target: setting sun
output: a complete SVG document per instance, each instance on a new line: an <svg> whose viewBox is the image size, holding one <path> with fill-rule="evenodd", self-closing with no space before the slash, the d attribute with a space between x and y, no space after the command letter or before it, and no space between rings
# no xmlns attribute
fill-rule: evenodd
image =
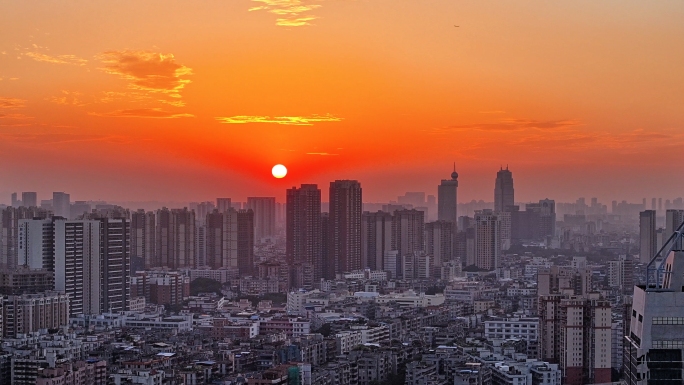
<svg viewBox="0 0 684 385"><path fill-rule="evenodd" d="M287 174L287 169L284 165L280 164L276 164L272 169L272 175L276 178L284 178Z"/></svg>

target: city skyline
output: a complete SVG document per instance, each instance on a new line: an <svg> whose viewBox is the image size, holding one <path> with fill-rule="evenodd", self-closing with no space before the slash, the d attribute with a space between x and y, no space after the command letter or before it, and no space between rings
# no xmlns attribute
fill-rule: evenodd
<svg viewBox="0 0 684 385"><path fill-rule="evenodd" d="M0 124L3 128L0 149L0 196L11 193L10 186L25 191L70 191L79 199L192 201L224 194L268 196L281 195L286 186L312 183L323 185L334 179L355 179L364 184L368 201L388 201L391 191L429 191L456 161L464 201L491 195L491 171L509 163L516 174L516 195L529 202L548 197L563 201L588 194L632 201L661 193L657 181L677 171L675 154L684 147L681 125L682 73L672 70L684 62L684 53L669 48L681 45L683 3L651 4L585 1L562 4L504 2L494 7L479 3L461 4L443 0L433 2L327 1L321 4L301 0L302 7L291 11L281 2L239 0L191 6L182 2L76 2L69 6L61 4L6 3L0 6ZM280 162L290 171L282 181L274 180L269 170ZM674 192L684 188L684 181L675 180L667 188Z"/></svg>

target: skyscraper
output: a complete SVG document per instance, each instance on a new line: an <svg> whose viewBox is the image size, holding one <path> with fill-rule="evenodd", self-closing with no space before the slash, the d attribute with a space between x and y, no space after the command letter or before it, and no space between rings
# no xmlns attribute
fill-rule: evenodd
<svg viewBox="0 0 684 385"><path fill-rule="evenodd" d="M480 268L490 271L496 269L499 265L499 260L501 252L501 222L497 215L491 210L482 210L475 213L475 265Z"/></svg>
<svg viewBox="0 0 684 385"><path fill-rule="evenodd" d="M684 210L676 209L668 209L666 211L665 236L667 240L684 221ZM675 250L681 250L682 248L681 242L677 241L675 244Z"/></svg>
<svg viewBox="0 0 684 385"><path fill-rule="evenodd" d="M130 220L121 218L122 219L99 218L100 253L101 291L100 312L118 312L128 310L128 303L130 299L130 289L131 267L130 248L131 228Z"/></svg>
<svg viewBox="0 0 684 385"><path fill-rule="evenodd" d="M674 251L651 267L657 267L661 261L662 268L658 275L652 276L646 285L638 285L634 287L633 304L630 312L625 320L629 325L628 333L624 338L624 377L627 384L632 385L665 384L682 383L683 374L682 365L684 354L684 307L680 304L684 303L684 251ZM656 274L651 269L650 274Z"/></svg>
<svg viewBox="0 0 684 385"><path fill-rule="evenodd" d="M361 263L361 226L362 204L362 190L358 181L352 180L337 180L330 183L329 198L329 210L330 220L329 229L330 233L328 238L330 250L328 254L328 260L333 263L323 275L328 279L334 279L336 274L360 269L363 267Z"/></svg>
<svg viewBox="0 0 684 385"><path fill-rule="evenodd" d="M131 214L131 259L137 261L142 260L143 269L147 269L160 266L155 254L156 248L156 244L155 240L156 232L156 224L154 212L146 212L143 210L139 210Z"/></svg>
<svg viewBox="0 0 684 385"><path fill-rule="evenodd" d="M392 249L398 252L397 256L398 258L397 266L402 266L402 258L408 255L412 255L416 252L422 252L424 240L424 212L417 210L396 210L393 215L392 230ZM397 272L403 276L403 270Z"/></svg>
<svg viewBox="0 0 684 385"><path fill-rule="evenodd" d="M639 219L640 231L640 263L648 263L655 255L658 250L656 248L657 243L656 232L656 211L652 210L647 210L640 213Z"/></svg>
<svg viewBox="0 0 684 385"><path fill-rule="evenodd" d="M70 218L70 213L71 209L70 204L70 195L66 193L62 192L53 192L53 205L54 215L68 219Z"/></svg>
<svg viewBox="0 0 684 385"><path fill-rule="evenodd" d="M230 208L232 207L231 198L217 198L217 202L216 206L219 212L222 213L226 211Z"/></svg>
<svg viewBox="0 0 684 385"><path fill-rule="evenodd" d="M451 261L455 259L455 254L454 243L455 233L454 229L456 225L455 223L447 221L438 221L425 224L425 250L428 255L434 257L432 259L434 266L441 267L443 263Z"/></svg>
<svg viewBox="0 0 684 385"><path fill-rule="evenodd" d="M250 209L246 209L237 211L237 264L240 276L252 275L254 272L254 251L255 227L254 212Z"/></svg>
<svg viewBox="0 0 684 385"><path fill-rule="evenodd" d="M38 207L38 203L37 194L36 192L22 192L22 205L26 207Z"/></svg>
<svg viewBox="0 0 684 385"><path fill-rule="evenodd" d="M250 275L253 271L254 256L253 252L254 244L254 214L252 210L236 210L231 208L224 212L214 211L207 216L206 235L206 265L214 269L227 268L236 270L241 275Z"/></svg>
<svg viewBox="0 0 684 385"><path fill-rule="evenodd" d="M196 225L194 212L187 209L173 209L163 208L157 211L156 220L156 247L155 254L160 266L175 269L194 267L195 261L195 237Z"/></svg>
<svg viewBox="0 0 684 385"><path fill-rule="evenodd" d="M513 177L507 166L505 170L502 168L497 173L494 194L494 211L499 212L510 211L510 207L514 206L514 196Z"/></svg>
<svg viewBox="0 0 684 385"><path fill-rule="evenodd" d="M457 204L458 174L454 169L449 180L442 180L441 183L438 187L438 220L445 220L457 224L458 215L457 214Z"/></svg>
<svg viewBox="0 0 684 385"><path fill-rule="evenodd" d="M316 184L302 184L300 188L293 187L287 190L286 197L286 260L293 268L299 265L299 270L306 273L294 276L291 282L294 287L313 285L314 282L320 280L323 275L321 220L321 191Z"/></svg>
<svg viewBox="0 0 684 385"><path fill-rule="evenodd" d="M246 208L251 210L254 212L255 234L255 240L260 242L266 239L275 237L276 233L275 227L276 225L276 206L275 197L248 197Z"/></svg>
<svg viewBox="0 0 684 385"><path fill-rule="evenodd" d="M392 214L381 211L373 213L365 211L362 215L362 266L373 270L384 270L384 260L385 252L392 250Z"/></svg>

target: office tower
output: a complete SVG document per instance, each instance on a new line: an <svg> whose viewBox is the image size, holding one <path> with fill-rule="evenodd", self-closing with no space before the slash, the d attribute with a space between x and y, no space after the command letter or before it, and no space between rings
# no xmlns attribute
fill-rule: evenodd
<svg viewBox="0 0 684 385"><path fill-rule="evenodd" d="M66 193L62 192L53 192L53 211L55 216L62 217L69 220L71 212L70 199L70 195Z"/></svg>
<svg viewBox="0 0 684 385"><path fill-rule="evenodd" d="M163 208L157 211L156 220L156 236L155 234L156 249L155 253L160 267L167 267L173 269L177 269L194 267L195 259L195 239L196 225L194 212L190 211L186 208L182 209L171 209Z"/></svg>
<svg viewBox="0 0 684 385"><path fill-rule="evenodd" d="M231 198L217 198L217 202L216 207L220 213L222 213L226 211L232 207L231 204Z"/></svg>
<svg viewBox="0 0 684 385"><path fill-rule="evenodd" d="M273 239L276 234L276 203L274 197L247 197L246 209L254 211L255 233L255 241L262 242L267 239Z"/></svg>
<svg viewBox="0 0 684 385"><path fill-rule="evenodd" d="M481 210L476 212L474 220L475 222L475 265L480 268L490 271L496 269L499 264L499 260L501 253L501 222L497 215L491 210Z"/></svg>
<svg viewBox="0 0 684 385"><path fill-rule="evenodd" d="M450 180L442 180L441 183L438 187L438 220L443 220L450 221L457 224L457 203L458 173L456 172L454 166L454 171L452 172Z"/></svg>
<svg viewBox="0 0 684 385"><path fill-rule="evenodd" d="M31 333L38 332L42 329L58 329L63 326L68 325L69 317L69 299L65 294L54 291L46 291L48 292L18 295L11 295L0 299L2 302L2 338L15 338L22 334L27 335Z"/></svg>
<svg viewBox="0 0 684 385"><path fill-rule="evenodd" d="M657 241L656 236L656 211L650 210L640 212L639 220L640 232L640 263L648 263L655 255L657 251L656 248Z"/></svg>
<svg viewBox="0 0 684 385"><path fill-rule="evenodd" d="M684 303L684 279L684 251L673 251L663 259L658 280L652 274L646 285L638 285L634 287L633 301L630 313L624 321L629 324L629 329L624 338L624 380L629 385L668 384L681 384L683 377L682 363L684 355L684 307L680 304ZM655 270L648 273L654 274Z"/></svg>
<svg viewBox="0 0 684 385"><path fill-rule="evenodd" d="M286 199L286 260L292 266L300 265L291 283L296 287L300 285L309 286L323 278L323 271L321 229L321 190L314 184L302 184L300 188L293 187L287 190Z"/></svg>
<svg viewBox="0 0 684 385"><path fill-rule="evenodd" d="M22 205L25 207L38 207L38 203L37 194L36 192L22 192Z"/></svg>
<svg viewBox="0 0 684 385"><path fill-rule="evenodd" d="M667 209L666 212L666 219L664 237L666 241L684 221L684 210L676 209ZM681 250L682 248L681 242L679 240L675 242L674 249L676 250Z"/></svg>
<svg viewBox="0 0 684 385"><path fill-rule="evenodd" d="M456 224L448 221L438 221L425 224L425 250L427 255L432 257L432 264L436 267L441 267L445 263L455 259L454 241Z"/></svg>
<svg viewBox="0 0 684 385"><path fill-rule="evenodd" d="M329 196L329 211L330 219L328 240L329 246L328 261L333 262L323 274L328 279L334 279L336 274L362 269L361 256L361 226L362 204L362 190L358 181L352 180L337 180L330 183Z"/></svg>
<svg viewBox="0 0 684 385"><path fill-rule="evenodd" d="M611 327L611 308L609 302L598 298L598 294L587 297L568 296L560 294L539 296L540 359L560 366L563 378L561 383L569 385L578 385L600 383L609 383L611 379L611 340L612 336Z"/></svg>
<svg viewBox="0 0 684 385"><path fill-rule="evenodd" d="M365 211L362 215L362 263L363 267L373 270L384 270L384 260L385 252L392 250L392 214L382 211L378 211L373 213Z"/></svg>
<svg viewBox="0 0 684 385"><path fill-rule="evenodd" d="M494 211L498 212L509 211L511 207L515 205L514 200L514 196L513 177L507 166L505 170L502 168L498 171L495 183L494 200Z"/></svg>
<svg viewBox="0 0 684 385"><path fill-rule="evenodd" d="M156 257L156 220L154 212L146 212L143 210L139 210L131 214L131 259L137 263L141 260L144 269L161 266Z"/></svg>
<svg viewBox="0 0 684 385"><path fill-rule="evenodd" d="M21 202L22 201L18 200L18 194L16 193L12 193L11 196L11 207L16 208L18 208L20 205L21 207Z"/></svg>

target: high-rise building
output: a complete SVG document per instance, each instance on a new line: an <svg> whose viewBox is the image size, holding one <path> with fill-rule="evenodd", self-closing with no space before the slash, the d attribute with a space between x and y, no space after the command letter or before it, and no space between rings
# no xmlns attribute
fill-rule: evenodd
<svg viewBox="0 0 684 385"><path fill-rule="evenodd" d="M19 253L22 264L35 269L46 269L54 274L54 289L69 295L69 303L70 315L87 314L97 314L110 311L116 312L128 310L130 277L130 221L126 219L103 218L80 220L65 220L60 217L42 220L20 220L20 236Z"/></svg>
<svg viewBox="0 0 684 385"><path fill-rule="evenodd" d="M432 257L432 262L435 267L441 267L443 263L449 262L455 259L454 239L455 235L455 223L448 221L438 221L434 222L430 222L425 225L425 250L427 255Z"/></svg>
<svg viewBox="0 0 684 385"><path fill-rule="evenodd" d="M316 184L302 184L300 188L293 187L287 190L286 199L286 259L291 266L300 265L290 283L295 287L312 285L323 277L322 245L321 222L321 191Z"/></svg>
<svg viewBox="0 0 684 385"><path fill-rule="evenodd" d="M53 192L53 207L54 215L57 216L62 217L66 219L70 219L71 210L70 201L70 195L66 193L62 192Z"/></svg>
<svg viewBox="0 0 684 385"><path fill-rule="evenodd" d="M502 168L498 171L495 183L494 198L494 211L499 212L510 211L510 208L515 205L514 200L514 190L512 173L509 171L508 166L505 170Z"/></svg>
<svg viewBox="0 0 684 385"><path fill-rule="evenodd" d="M684 210L678 209L667 209L666 212L665 234L665 240L667 240L684 221ZM680 243L678 239L675 243L675 250L681 250L682 248L681 241Z"/></svg>
<svg viewBox="0 0 684 385"><path fill-rule="evenodd" d="M681 384L684 378L683 362L684 358L684 307L680 304L684 303L684 251L673 251L663 259L655 261L653 268L661 267L657 272L649 269L651 276L646 285L638 285L634 287L633 302L629 313L624 321L629 324L624 339L624 378L627 385L674 384Z"/></svg>
<svg viewBox="0 0 684 385"><path fill-rule="evenodd" d="M608 268L608 282L610 287L620 289L623 294L632 295L634 283L633 278L633 262L630 255L621 255L618 260L609 261Z"/></svg>
<svg viewBox="0 0 684 385"><path fill-rule="evenodd" d="M232 203L231 198L217 198L217 202L216 207L220 213L222 213L226 211L232 207Z"/></svg>
<svg viewBox="0 0 684 385"><path fill-rule="evenodd" d="M163 208L157 211L156 220L156 249L155 253L160 267L167 267L173 269L177 269L195 267L195 248L196 228L195 213L186 208L182 209L171 209Z"/></svg>
<svg viewBox="0 0 684 385"><path fill-rule="evenodd" d="M252 210L237 210L230 208L224 212L214 211L207 216L206 235L206 265L214 269L226 268L238 271L240 275L251 275L253 271L254 257L253 251L254 247L254 214Z"/></svg>
<svg viewBox="0 0 684 385"><path fill-rule="evenodd" d="M555 200L544 199L536 203L530 203L525 206L525 211L520 211L516 205L511 208L511 238L521 240L545 240L555 235L556 212L555 211Z"/></svg>
<svg viewBox="0 0 684 385"><path fill-rule="evenodd" d="M19 227L19 223L21 219L43 218L47 218L51 215L47 210L35 207L9 207L0 211L0 267L3 268L13 269L24 264L18 262Z"/></svg>
<svg viewBox="0 0 684 385"><path fill-rule="evenodd" d="M601 299L596 294L588 297L557 294L540 296L539 301L540 359L552 363L559 364L563 379L562 384L577 385L611 382L611 339L612 335L611 308L609 302Z"/></svg>
<svg viewBox="0 0 684 385"><path fill-rule="evenodd" d="M38 203L37 194L36 192L22 192L22 205L25 207L38 207Z"/></svg>
<svg viewBox="0 0 684 385"><path fill-rule="evenodd" d="M416 210L396 210L393 215L392 230L392 249L397 251L399 260L397 264L400 270L397 274L403 276L403 265L401 262L402 258L407 255L413 255L417 252L422 252L424 249L424 212Z"/></svg>
<svg viewBox="0 0 684 385"><path fill-rule="evenodd" d="M18 199L18 195L16 192L11 194L11 207L16 208L17 208L21 205L21 201Z"/></svg>
<svg viewBox="0 0 684 385"><path fill-rule="evenodd" d="M442 180L440 185L438 187L438 220L444 220L452 222L456 224L458 217L457 213L458 205L457 203L458 173L454 170L451 175L451 180Z"/></svg>
<svg viewBox="0 0 684 385"><path fill-rule="evenodd" d="M501 253L501 222L498 216L491 210L480 210L475 213L475 243L475 248L474 252L475 264L479 268L491 271L499 267L499 260Z"/></svg>
<svg viewBox="0 0 684 385"><path fill-rule="evenodd" d="M276 234L276 203L274 197L248 197L247 200L246 209L254 211L255 233L255 241L262 242L267 239L273 239Z"/></svg>
<svg viewBox="0 0 684 385"><path fill-rule="evenodd" d="M2 303L2 338L15 338L22 334L27 334L40 331L42 329L57 329L68 324L69 320L69 299L65 294L54 291L49 291L40 293L17 295L11 295L0 299Z"/></svg>
<svg viewBox="0 0 684 385"><path fill-rule="evenodd" d="M382 211L378 211L373 213L365 211L362 215L362 264L364 268L369 268L372 270L384 270L384 260L385 252L392 250L392 214Z"/></svg>
<svg viewBox="0 0 684 385"><path fill-rule="evenodd" d="M334 279L336 274L362 269L361 256L361 226L362 204L362 190L359 182L354 180L337 180L330 183L329 196L329 212L330 218L328 242L329 246L328 261L332 262L324 273L325 278Z"/></svg>
<svg viewBox="0 0 684 385"><path fill-rule="evenodd" d="M648 263L655 255L658 250L656 248L657 243L656 234L656 211L652 210L641 211L639 216L640 236L640 263Z"/></svg>
<svg viewBox="0 0 684 385"><path fill-rule="evenodd" d="M143 210L139 210L131 214L131 257L132 261L142 261L142 265L144 269L161 266L156 257L156 220L154 212L146 212Z"/></svg>

